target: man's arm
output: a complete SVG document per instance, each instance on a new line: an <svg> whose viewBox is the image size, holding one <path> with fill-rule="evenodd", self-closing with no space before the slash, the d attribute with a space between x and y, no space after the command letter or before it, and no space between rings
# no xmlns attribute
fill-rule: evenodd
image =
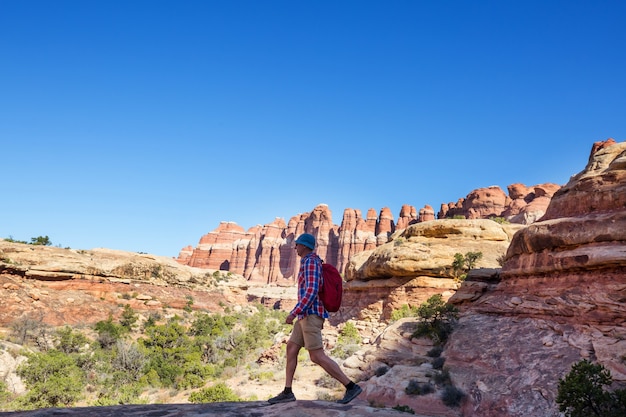
<svg viewBox="0 0 626 417"><path fill-rule="evenodd" d="M300 314L301 314L308 308L309 308L317 296L319 289L319 278L321 274L321 270L320 263L315 261L314 259L307 259L304 263L304 293L302 297L299 296L298 302L288 317L291 316L291 321Z"/></svg>

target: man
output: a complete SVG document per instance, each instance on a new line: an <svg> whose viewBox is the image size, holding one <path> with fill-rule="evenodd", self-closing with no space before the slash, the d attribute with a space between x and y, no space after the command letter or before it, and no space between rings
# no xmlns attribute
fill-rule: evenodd
<svg viewBox="0 0 626 417"><path fill-rule="evenodd" d="M325 319L328 318L328 314L318 296L318 292L322 282L322 261L314 251L315 247L315 238L310 234L301 234L295 242L295 250L301 259L298 277L298 302L286 319L286 324L293 324L296 319L286 350L286 371L285 388L280 394L267 400L271 404L293 401L297 400L292 390L292 384L297 365L299 351L303 347L308 350L311 361L319 365L330 375L346 387L345 396L337 403L346 404L355 398L362 392L361 388L347 377L336 362L326 355L323 349L322 332Z"/></svg>

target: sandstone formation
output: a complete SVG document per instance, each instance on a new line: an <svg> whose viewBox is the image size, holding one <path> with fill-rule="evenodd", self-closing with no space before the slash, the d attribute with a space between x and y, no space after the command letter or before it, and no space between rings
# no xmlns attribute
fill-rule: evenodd
<svg viewBox="0 0 626 417"><path fill-rule="evenodd" d="M450 218L458 216L470 219L501 217L512 223L528 225L543 216L552 196L561 187L557 184L547 183L531 187L527 187L522 184L513 184L508 187L509 196L499 186L493 186L477 189L468 194L466 198L460 199L455 203L442 204L437 218Z"/></svg>
<svg viewBox="0 0 626 417"><path fill-rule="evenodd" d="M626 329L626 143L609 141L594 144L587 167L554 194L544 216L538 221L518 231L511 241L502 270L470 277L450 300L462 308L463 313L459 327L453 334L444 353L455 383L469 395L462 411L467 415L556 417L560 415L555 401L558 380L570 371L571 365L584 358L603 364L617 383L626 383L626 364L624 360Z"/></svg>
<svg viewBox="0 0 626 417"><path fill-rule="evenodd" d="M413 225L435 220L435 210L428 204L418 211L411 205L402 205L397 221L388 207L382 208L378 214L373 208L368 210L365 219L359 209L344 209L341 225L333 225L332 214L327 204L320 204L309 213L300 214L291 218L286 225L281 218L263 226L255 226L247 231L233 222L222 222L216 229L201 237L198 247L187 246L180 251L177 261L182 264L200 268L218 269L242 275L252 282L292 285L295 281L298 264L297 257L293 249L293 242L300 233L311 233L318 238L317 252L325 261L336 266L343 273L353 256L386 244L393 233L404 230ZM509 196L497 186L474 190L456 204L443 205L438 215L439 219L462 217L469 219L485 219L493 217L502 217L515 224L528 225L542 217L552 196L561 187L555 184L545 184L527 187L522 184L513 184L508 187Z"/></svg>
<svg viewBox="0 0 626 417"><path fill-rule="evenodd" d="M246 302L245 289L251 285L240 276L181 265L170 258L105 249L75 250L8 242L0 239L0 301L4 307L0 311L0 327L7 327L15 320L27 318L39 320L50 326L71 325L89 325L105 319L110 315L117 317L121 312L120 304L128 304L134 309L141 311L154 311L169 307L183 309L189 296L194 299L195 308L213 311L221 310L220 303L228 305L238 305Z"/></svg>

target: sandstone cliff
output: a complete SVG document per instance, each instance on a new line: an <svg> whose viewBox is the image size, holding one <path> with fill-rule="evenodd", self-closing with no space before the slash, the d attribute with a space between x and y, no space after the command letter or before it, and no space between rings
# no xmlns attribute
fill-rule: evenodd
<svg viewBox="0 0 626 417"><path fill-rule="evenodd" d="M609 140L594 145L587 167L554 194L543 218L515 234L508 249L501 273L470 277L450 300L462 308L463 314L459 326L448 343L445 354L454 382L469 394L462 411L467 415L556 417L560 414L555 401L558 379L568 373L572 364L584 358L600 362L610 370L615 381L626 383L626 364L623 356L626 351L626 168L626 142L619 143Z"/></svg>
<svg viewBox="0 0 626 417"><path fill-rule="evenodd" d="M201 237L197 247L187 246L181 250L177 259L179 263L195 267L224 270L239 274L252 282L292 285L295 281L298 264L292 243L298 235L305 232L315 235L318 240L317 252L327 262L336 266L341 272L345 272L349 262L356 254L371 250L387 243L393 233L403 230L412 225L435 220L435 211L428 204L418 211L413 206L403 205L396 220L389 208L385 207L377 214L374 209L369 209L364 219L360 210L348 208L344 210L340 225L333 224L332 213L327 205L319 205L310 212L292 217L287 224L279 217L272 223L245 230L233 222L223 222L214 230ZM496 186L474 190L465 198L456 203L442 204L438 219L454 218L479 219L502 217L515 224L525 225L533 223L544 214L552 196L561 186L549 183L526 188L522 183L508 186L509 195Z"/></svg>

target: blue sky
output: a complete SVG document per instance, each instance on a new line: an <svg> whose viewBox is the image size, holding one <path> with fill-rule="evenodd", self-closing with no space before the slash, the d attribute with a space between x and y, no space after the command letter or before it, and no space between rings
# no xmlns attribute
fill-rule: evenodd
<svg viewBox="0 0 626 417"><path fill-rule="evenodd" d="M337 1L54 1L0 0L0 136L3 179L0 209L0 236L22 240L47 235L54 244L80 249L100 247L173 256L224 221L233 221L246 228L309 211L322 202L329 205L335 225L341 222L344 209L390 208L396 218L403 204L435 207L462 198L474 189L493 185L563 183L584 168L593 142L607 139L626 140L626 1Z"/></svg>

